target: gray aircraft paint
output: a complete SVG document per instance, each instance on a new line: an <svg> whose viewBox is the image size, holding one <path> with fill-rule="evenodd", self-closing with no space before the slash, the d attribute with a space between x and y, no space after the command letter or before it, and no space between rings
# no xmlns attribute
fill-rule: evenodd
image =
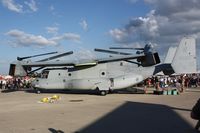
<svg viewBox="0 0 200 133"><path fill-rule="evenodd" d="M150 76L166 69L174 73L174 72L179 74L184 73L196 73L196 44L195 39L190 37L188 38L184 37L181 41L177 49L176 50L172 49L170 53L174 54L173 58L168 56L167 62L145 67L132 63L123 60L136 60L139 56L130 55L113 57L109 58L100 59L91 61L92 60L81 61L77 64L74 62L57 61L31 62L23 61L16 63L16 66L45 66L49 67L54 66L61 67L59 66L71 65L76 66L66 69L50 69L49 74L47 78L37 78L33 84L34 88L45 89L97 89L100 91L107 91L111 89L120 89L129 87L139 83L145 79ZM17 70L19 71L23 69L23 67L19 67ZM24 72L19 72L16 74L24 74Z"/></svg>

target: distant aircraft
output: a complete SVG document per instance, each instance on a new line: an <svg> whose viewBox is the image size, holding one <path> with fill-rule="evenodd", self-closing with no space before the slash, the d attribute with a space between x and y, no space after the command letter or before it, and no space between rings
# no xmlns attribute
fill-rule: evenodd
<svg viewBox="0 0 200 133"><path fill-rule="evenodd" d="M42 89L79 89L84 90L89 89L94 90L98 90L100 95L105 95L111 90L120 89L130 87L141 82L145 79L161 71L162 71L166 74L181 73L195 73L197 65L196 60L196 43L194 38L190 37L184 37L181 41L178 47L175 52L169 51L168 54L174 53L172 57L167 56L168 60L164 63L160 63L160 60L157 52L154 51L150 45L147 45L143 48L136 48L138 51L136 55L133 55L129 53L107 50L99 49L95 49L95 51L117 54L117 56L115 56L93 60L89 60L79 61L79 63L66 61L52 61L52 59L55 59L65 55L69 55L73 53L72 51L34 62L29 61L25 59L37 56L41 56L40 55L18 58L18 60L10 64L10 75L19 76L26 76L28 73L38 71L36 70L43 69L41 77L36 79L33 83L33 87L37 90L38 94ZM34 68L35 67L38 69L33 70L30 68ZM115 47L114 49L120 49ZM52 53L46 53L49 54L54 54Z"/></svg>

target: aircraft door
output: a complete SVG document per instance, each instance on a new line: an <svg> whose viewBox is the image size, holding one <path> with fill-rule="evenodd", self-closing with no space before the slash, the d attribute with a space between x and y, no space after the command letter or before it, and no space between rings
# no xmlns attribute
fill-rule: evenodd
<svg viewBox="0 0 200 133"><path fill-rule="evenodd" d="M110 79L111 86L109 87L114 87L114 78L110 78Z"/></svg>

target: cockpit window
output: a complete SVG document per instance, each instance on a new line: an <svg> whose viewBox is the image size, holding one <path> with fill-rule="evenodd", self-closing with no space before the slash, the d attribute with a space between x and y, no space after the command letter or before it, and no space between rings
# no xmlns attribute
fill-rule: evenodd
<svg viewBox="0 0 200 133"><path fill-rule="evenodd" d="M41 75L41 78L48 78L49 71L43 71Z"/></svg>

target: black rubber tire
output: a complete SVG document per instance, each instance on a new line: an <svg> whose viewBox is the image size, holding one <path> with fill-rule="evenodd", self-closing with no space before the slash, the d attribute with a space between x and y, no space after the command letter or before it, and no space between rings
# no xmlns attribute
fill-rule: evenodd
<svg viewBox="0 0 200 133"><path fill-rule="evenodd" d="M100 95L103 96L105 96L107 93L107 91L103 90L101 92L100 90Z"/></svg>
<svg viewBox="0 0 200 133"><path fill-rule="evenodd" d="M41 90L40 89L36 89L36 93L39 94L41 94Z"/></svg>

